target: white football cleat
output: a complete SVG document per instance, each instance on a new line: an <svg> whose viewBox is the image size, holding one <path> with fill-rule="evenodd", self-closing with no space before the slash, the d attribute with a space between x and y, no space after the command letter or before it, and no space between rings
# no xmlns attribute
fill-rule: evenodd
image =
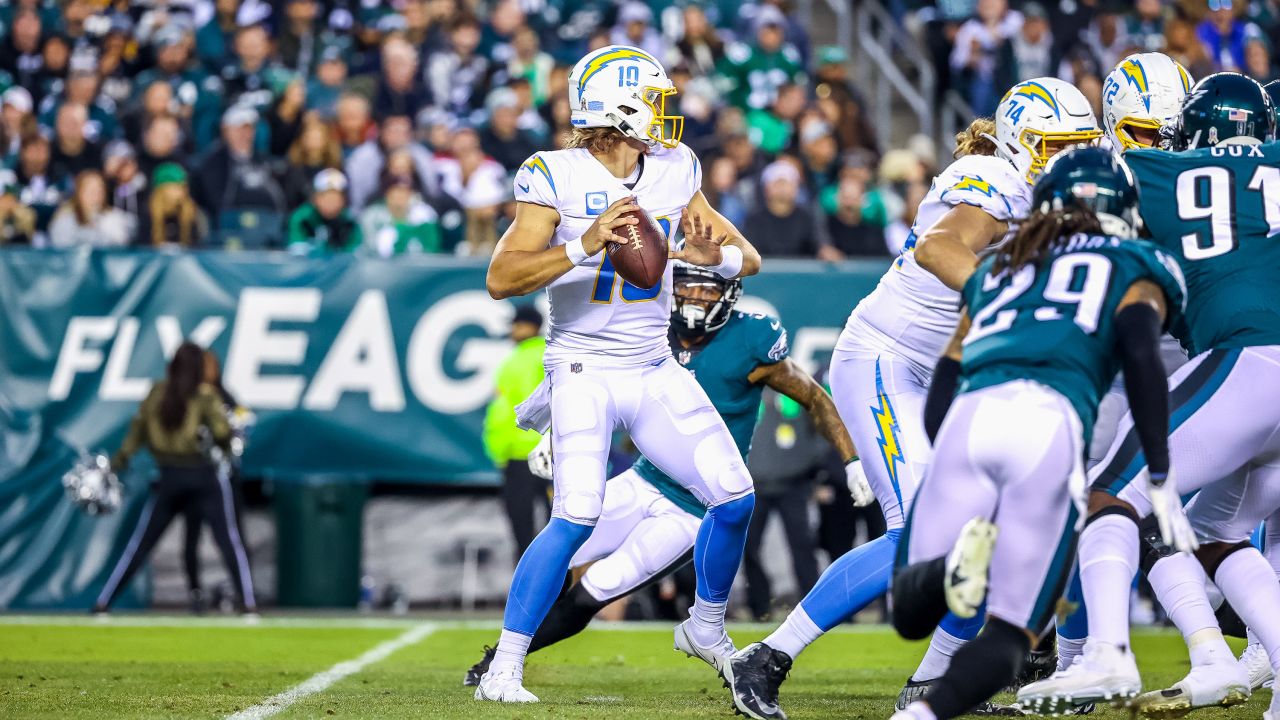
<svg viewBox="0 0 1280 720"><path fill-rule="evenodd" d="M1263 720L1280 720L1280 693L1273 693L1271 703L1268 709L1263 713Z"/></svg>
<svg viewBox="0 0 1280 720"><path fill-rule="evenodd" d="M1187 676L1169 688L1146 693L1138 697L1134 704L1144 716L1158 718L1178 718L1195 709L1214 706L1229 707L1247 701L1250 695L1248 675L1240 664L1228 661L1193 667Z"/></svg>
<svg viewBox="0 0 1280 720"><path fill-rule="evenodd" d="M1245 648L1238 662L1248 675L1250 690L1256 690L1266 687L1272 687L1274 675L1266 649L1259 643L1251 643Z"/></svg>
<svg viewBox="0 0 1280 720"><path fill-rule="evenodd" d="M730 656L738 651L726 632L722 636L719 642L714 647L704 647L697 644L689 633L686 626L693 621L689 619L675 627L674 634L674 649L683 652L688 656L702 660L715 669L718 674Z"/></svg>
<svg viewBox="0 0 1280 720"><path fill-rule="evenodd" d="M975 616L986 599L990 564L999 528L985 518L975 517L963 526L960 536L947 559L944 585L947 604L952 613L961 618L971 618Z"/></svg>
<svg viewBox="0 0 1280 720"><path fill-rule="evenodd" d="M1041 715L1066 713L1077 707L1091 703L1127 701L1137 695L1141 689L1141 681L1133 654L1127 649L1122 650L1111 644L1099 642L1087 642L1083 655L1070 667L1058 672L1046 679L1023 687L1018 693L1018 705L1022 708Z"/></svg>
<svg viewBox="0 0 1280 720"><path fill-rule="evenodd" d="M474 695L475 699L481 701L491 701L507 703L530 703L539 702L538 698L522 687L522 677L513 670L504 669L495 671L491 670L484 675L477 686Z"/></svg>
<svg viewBox="0 0 1280 720"><path fill-rule="evenodd" d="M919 700L911 703L903 709L899 709L891 716L890 720L922 720L933 717L932 712L928 710L927 705Z"/></svg>

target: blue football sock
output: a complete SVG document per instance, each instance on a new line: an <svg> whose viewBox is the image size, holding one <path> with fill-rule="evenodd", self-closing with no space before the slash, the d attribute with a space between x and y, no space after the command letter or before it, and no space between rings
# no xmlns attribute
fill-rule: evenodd
<svg viewBox="0 0 1280 720"><path fill-rule="evenodd" d="M948 612L939 624L938 628L956 638L963 640L969 640L975 637L984 626L986 619L985 602L974 616L968 619L960 618Z"/></svg>
<svg viewBox="0 0 1280 720"><path fill-rule="evenodd" d="M800 603L806 614L824 632L846 621L852 616L886 593L893 569L894 557L901 529L895 527L879 538L864 544L837 558L820 577L815 585Z"/></svg>
<svg viewBox="0 0 1280 720"><path fill-rule="evenodd" d="M744 550L746 536L755 502L754 493L708 509L696 537L693 560L697 581L696 594L708 603L727 603L732 583L738 570Z"/></svg>
<svg viewBox="0 0 1280 720"><path fill-rule="evenodd" d="M562 518L552 518L548 524L535 538L520 559L514 574L505 609L503 627L507 630L529 636L534 635L560 592L573 555L591 534L593 527L571 522Z"/></svg>

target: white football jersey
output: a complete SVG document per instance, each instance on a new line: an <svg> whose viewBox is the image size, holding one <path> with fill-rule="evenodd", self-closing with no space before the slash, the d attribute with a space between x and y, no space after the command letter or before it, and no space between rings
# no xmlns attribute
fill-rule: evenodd
<svg viewBox="0 0 1280 720"><path fill-rule="evenodd" d="M851 314L837 344L838 349L894 352L918 364L925 373L931 372L959 321L960 295L917 264L914 254L916 240L953 207L963 203L980 208L998 220L1012 223L1026 217L1030 208L1031 188L1013 164L997 156L966 155L957 160L936 177L918 209L916 219L901 254L882 278L874 291L861 301Z"/></svg>
<svg viewBox="0 0 1280 720"><path fill-rule="evenodd" d="M670 355L667 337L672 296L670 263L659 285L648 289L632 286L615 273L604 250L552 282L547 288L550 304L550 325L544 362L548 368L569 361L614 365L636 365L650 363ZM561 218L551 241L552 248L579 238L609 205L627 195L635 195L638 203L665 231L669 247L686 205L701 186L701 168L695 154L682 143L673 149L653 148L645 156L634 189L628 189L623 180L614 176L585 149L571 149L536 153L519 168L515 178L515 200L547 206L556 209Z"/></svg>

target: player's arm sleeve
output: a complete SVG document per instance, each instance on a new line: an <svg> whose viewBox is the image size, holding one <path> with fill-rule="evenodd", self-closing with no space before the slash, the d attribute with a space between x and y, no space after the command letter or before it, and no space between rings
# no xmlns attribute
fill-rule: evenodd
<svg viewBox="0 0 1280 720"><path fill-rule="evenodd" d="M1168 390L1165 369L1159 348L1162 322L1159 313L1149 302L1135 302L1122 307L1116 315L1115 322L1127 397L1137 433L1153 479L1163 478L1169 472L1168 427Z"/></svg>
<svg viewBox="0 0 1280 720"><path fill-rule="evenodd" d="M514 181L514 196L517 202L526 202L554 208L558 208L556 183L551 166L540 153L535 153L518 168Z"/></svg>

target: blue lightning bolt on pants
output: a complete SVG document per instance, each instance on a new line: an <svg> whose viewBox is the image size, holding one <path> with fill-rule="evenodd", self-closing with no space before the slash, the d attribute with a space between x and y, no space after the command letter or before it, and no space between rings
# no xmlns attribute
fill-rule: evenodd
<svg viewBox="0 0 1280 720"><path fill-rule="evenodd" d="M835 404L860 453L863 469L886 517L887 534L842 556L831 565L800 604L816 625L825 631L841 623L886 592L893 569L894 556L907 512L931 459L932 449L923 426L923 408L930 378L915 364L894 354L839 350L832 357L829 379ZM983 625L981 619L966 621L947 615L940 627L954 637L965 639L973 638Z"/></svg>

